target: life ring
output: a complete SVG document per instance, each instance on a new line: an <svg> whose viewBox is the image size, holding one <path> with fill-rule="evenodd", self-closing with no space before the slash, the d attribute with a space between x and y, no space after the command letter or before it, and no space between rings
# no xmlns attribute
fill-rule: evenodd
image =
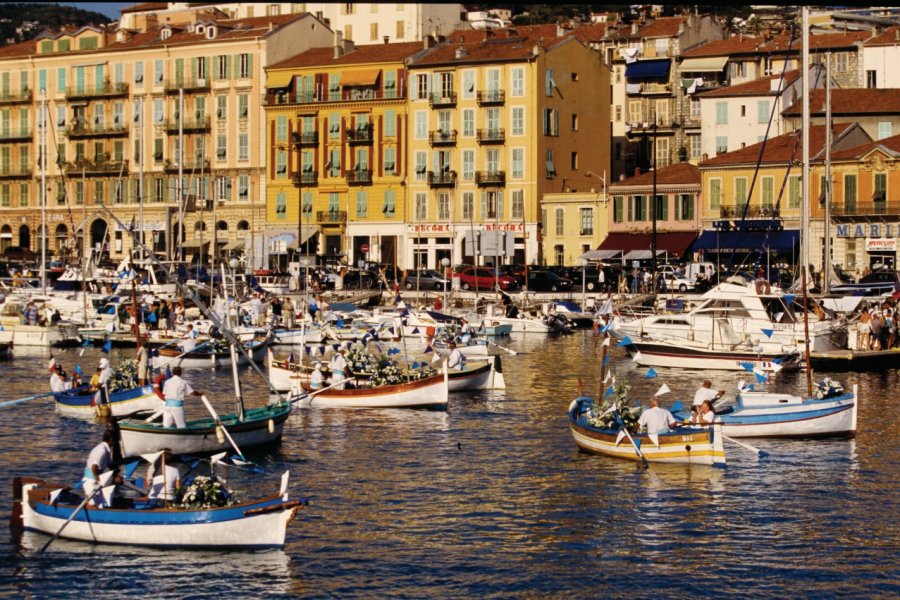
<svg viewBox="0 0 900 600"><path fill-rule="evenodd" d="M771 293L771 287L769 282L765 280L756 280L755 284L756 294L759 295L765 294L767 295Z"/></svg>
<svg viewBox="0 0 900 600"><path fill-rule="evenodd" d="M434 336L436 331L435 327L429 326L427 327L426 328L426 336L430 338Z"/></svg>
<svg viewBox="0 0 900 600"><path fill-rule="evenodd" d="M259 269L255 271L254 270L254 275L263 276L268 275L272 275L273 271L272 270L264 269Z"/></svg>

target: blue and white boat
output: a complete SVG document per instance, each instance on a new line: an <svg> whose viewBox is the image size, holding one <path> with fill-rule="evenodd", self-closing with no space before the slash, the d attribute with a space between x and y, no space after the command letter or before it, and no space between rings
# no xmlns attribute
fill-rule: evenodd
<svg viewBox="0 0 900 600"><path fill-rule="evenodd" d="M154 411L163 408L163 402L154 391L152 385L144 385L111 393L108 398L112 416L123 416L146 410ZM97 414L97 408L94 402L95 392L90 390L90 386L83 386L71 390L54 394L57 410L61 415L87 419L93 419Z"/></svg>
<svg viewBox="0 0 900 600"><path fill-rule="evenodd" d="M13 528L53 535L58 533L61 538L97 543L178 548L254 549L281 548L284 544L287 526L303 503L298 500L291 501L286 490L286 476L282 481L280 494L218 508L163 508L136 501L129 509L80 507L84 498L65 490L65 486L51 484L39 479L16 477L13 484L14 502L11 524Z"/></svg>

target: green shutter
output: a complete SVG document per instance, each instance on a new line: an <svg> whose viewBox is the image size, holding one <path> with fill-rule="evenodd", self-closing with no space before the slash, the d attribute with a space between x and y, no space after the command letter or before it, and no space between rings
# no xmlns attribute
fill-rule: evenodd
<svg viewBox="0 0 900 600"><path fill-rule="evenodd" d="M225 79L232 79L231 61L232 57L228 54L225 58L226 63L225 66Z"/></svg>
<svg viewBox="0 0 900 600"><path fill-rule="evenodd" d="M201 58L196 57L191 60L191 72L192 80L197 80L199 71L198 65Z"/></svg>
<svg viewBox="0 0 900 600"><path fill-rule="evenodd" d="M184 60L180 58L175 60L175 77L177 85L182 86L184 78Z"/></svg>
<svg viewBox="0 0 900 600"><path fill-rule="evenodd" d="M248 77L251 78L253 77L253 56L252 52L247 54L247 59Z"/></svg>
<svg viewBox="0 0 900 600"><path fill-rule="evenodd" d="M613 201L614 203L614 222L619 223L623 221L623 196L615 196Z"/></svg>

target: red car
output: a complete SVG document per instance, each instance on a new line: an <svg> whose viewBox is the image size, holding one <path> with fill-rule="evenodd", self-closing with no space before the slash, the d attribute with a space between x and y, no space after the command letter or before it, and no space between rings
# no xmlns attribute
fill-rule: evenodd
<svg viewBox="0 0 900 600"><path fill-rule="evenodd" d="M494 269L486 267L466 267L452 276L460 278L460 284L463 290L477 289L486 291L495 289L495 282L503 290L509 290L517 287L517 283L514 277L504 274L497 275Z"/></svg>

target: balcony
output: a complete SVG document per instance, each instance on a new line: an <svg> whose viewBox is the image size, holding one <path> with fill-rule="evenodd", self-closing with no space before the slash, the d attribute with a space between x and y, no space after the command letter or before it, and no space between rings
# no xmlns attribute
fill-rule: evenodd
<svg viewBox="0 0 900 600"><path fill-rule="evenodd" d="M32 102L33 94L31 90L24 90L18 93L4 93L0 94L0 105L23 104Z"/></svg>
<svg viewBox="0 0 900 600"><path fill-rule="evenodd" d="M0 131L0 143L19 142L32 141L33 134L31 128L20 128L14 130Z"/></svg>
<svg viewBox="0 0 900 600"><path fill-rule="evenodd" d="M65 133L68 138L73 139L99 137L108 137L127 136L129 132L125 125L118 124L106 125L99 123L90 126L86 122L78 121L73 126L66 129Z"/></svg>
<svg viewBox="0 0 900 600"><path fill-rule="evenodd" d="M457 136L458 132L455 130L448 132L439 129L434 131L429 131L429 143L433 146L444 146L455 145L457 141Z"/></svg>
<svg viewBox="0 0 900 600"><path fill-rule="evenodd" d="M740 219L745 216L748 218L770 218L776 215L774 206L751 206L747 207L746 215L744 215L744 205L738 206L720 206L720 217L732 219L735 218Z"/></svg>
<svg viewBox="0 0 900 600"><path fill-rule="evenodd" d="M370 185L372 182L372 170L366 169L352 169L345 172L345 175L348 185Z"/></svg>
<svg viewBox="0 0 900 600"><path fill-rule="evenodd" d="M486 90L486 91L477 91L477 102L479 106L503 105L505 101L505 90Z"/></svg>
<svg viewBox="0 0 900 600"><path fill-rule="evenodd" d="M11 179L23 179L32 177L32 171L30 168L14 167L8 167L4 168L0 168L0 179L4 180Z"/></svg>
<svg viewBox="0 0 900 600"><path fill-rule="evenodd" d="M447 92L449 93L432 94L429 98L429 103L431 108L438 108L455 107L457 103L457 94L454 92Z"/></svg>
<svg viewBox="0 0 900 600"><path fill-rule="evenodd" d="M94 161L83 159L77 159L73 162L64 162L63 169L66 175L73 176L79 175L83 173L86 175L115 175L128 172L128 161L112 161L105 157Z"/></svg>
<svg viewBox="0 0 900 600"><path fill-rule="evenodd" d="M496 187L505 185L505 177L506 179L505 171L476 171L475 176L475 183L479 186L486 186Z"/></svg>
<svg viewBox="0 0 900 600"><path fill-rule="evenodd" d="M447 170L445 171L440 171L436 172L432 171L427 171L427 184L432 188L455 187L457 180L457 175L456 171L451 171Z"/></svg>
<svg viewBox="0 0 900 600"><path fill-rule="evenodd" d="M129 91L129 85L125 83L112 84L108 82L99 86L82 86L68 87L66 91L66 99L70 101L73 100L87 100L95 98L101 98L124 97L128 95Z"/></svg>
<svg viewBox="0 0 900 600"><path fill-rule="evenodd" d="M164 126L167 134L178 134L181 128L186 133L196 133L209 131L211 126L211 118L208 116L200 116L193 119L184 119L182 124L178 118L170 119L165 122Z"/></svg>
<svg viewBox="0 0 900 600"><path fill-rule="evenodd" d="M210 160L197 158L193 160L184 160L180 170L183 172L192 172L203 171L208 172L210 169ZM171 173L177 173L179 170L179 165L177 161L166 159L164 165L164 171Z"/></svg>
<svg viewBox="0 0 900 600"><path fill-rule="evenodd" d="M900 215L900 202L891 202L875 200L871 202L846 204L842 203L838 204L832 202L830 210L832 217L874 217L889 215L893 216Z"/></svg>
<svg viewBox="0 0 900 600"><path fill-rule="evenodd" d="M318 223L345 223L347 220L347 211L317 211L317 217L316 219Z"/></svg>
<svg viewBox="0 0 900 600"><path fill-rule="evenodd" d="M406 90L351 89L347 89L340 92L308 91L290 93L286 91L282 92L267 92L262 99L265 106L297 104L313 104L333 102L348 102L366 100L406 100Z"/></svg>
<svg viewBox="0 0 900 600"><path fill-rule="evenodd" d="M189 79L183 79L180 81L176 79L165 81L164 90L166 94L177 94L181 89L186 93L205 93L210 91L210 78L191 78Z"/></svg>
<svg viewBox="0 0 900 600"><path fill-rule="evenodd" d="M306 146L318 146L318 131L312 131L310 132L292 132L292 142L297 146L303 147Z"/></svg>
<svg viewBox="0 0 900 600"><path fill-rule="evenodd" d="M502 128L498 128L494 129L478 129L476 132L476 139L479 144L495 144L504 143L505 139L505 130Z"/></svg>
<svg viewBox="0 0 900 600"><path fill-rule="evenodd" d="M313 186L317 185L318 176L318 172L310 170L311 171L296 172L292 174L292 182L295 187L309 186Z"/></svg>
<svg viewBox="0 0 900 600"><path fill-rule="evenodd" d="M669 83L639 83L626 85L626 95L657 95L672 94L672 85Z"/></svg>
<svg viewBox="0 0 900 600"><path fill-rule="evenodd" d="M352 145L369 144L373 144L373 128L371 124L359 126L353 128L347 128L346 133L348 142Z"/></svg>

